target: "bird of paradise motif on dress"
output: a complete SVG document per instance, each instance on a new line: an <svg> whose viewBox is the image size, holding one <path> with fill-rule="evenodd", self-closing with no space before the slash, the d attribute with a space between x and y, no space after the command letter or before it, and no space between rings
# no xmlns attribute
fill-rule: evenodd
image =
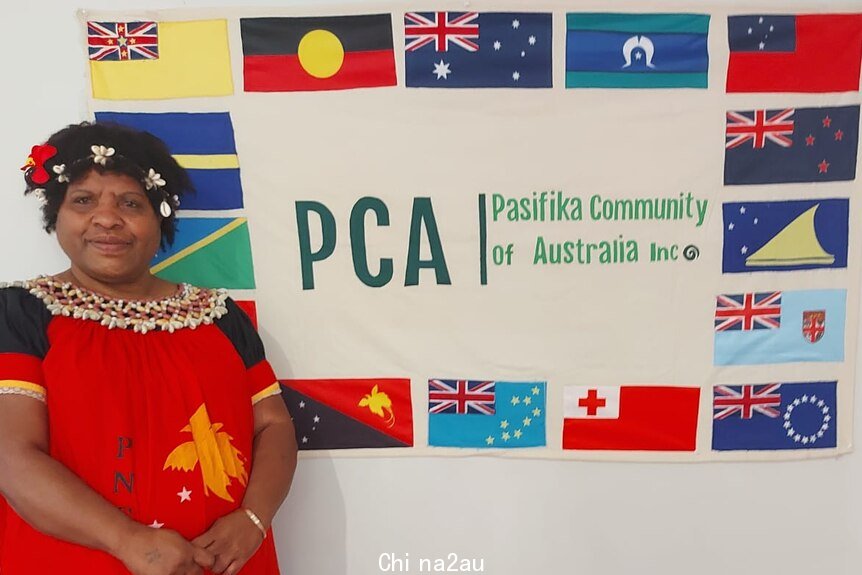
<svg viewBox="0 0 862 575"><path fill-rule="evenodd" d="M193 471L196 465L200 464L205 496L211 491L219 497L230 502L234 501L227 489L233 479L238 479L243 486L247 485L248 475L245 469L244 455L231 444L233 438L226 431L218 431L223 427L222 423L211 423L205 404L201 405L189 419L189 423L179 431L192 433L192 440L178 446L168 455L163 468L186 471Z"/></svg>
<svg viewBox="0 0 862 575"><path fill-rule="evenodd" d="M378 386L374 385L370 393L365 395L360 401L358 405L361 407L368 407L371 412L383 418L386 417L386 412L388 412L388 417L386 421L388 427L392 427L395 423L395 415L392 409L392 402L387 393L378 390Z"/></svg>

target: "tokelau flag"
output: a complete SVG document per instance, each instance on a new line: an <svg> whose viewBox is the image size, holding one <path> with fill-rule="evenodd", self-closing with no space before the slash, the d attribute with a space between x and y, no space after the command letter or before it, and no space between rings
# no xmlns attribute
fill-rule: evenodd
<svg viewBox="0 0 862 575"><path fill-rule="evenodd" d="M707 47L709 16L698 14L638 14L570 13L567 17L566 58L566 88L706 88L709 62Z"/></svg>
<svg viewBox="0 0 862 575"><path fill-rule="evenodd" d="M244 88L246 92L271 92L333 90L364 87L395 86L396 79L391 19L390 14L325 17L270 18L244 18L240 20L243 54Z"/></svg>

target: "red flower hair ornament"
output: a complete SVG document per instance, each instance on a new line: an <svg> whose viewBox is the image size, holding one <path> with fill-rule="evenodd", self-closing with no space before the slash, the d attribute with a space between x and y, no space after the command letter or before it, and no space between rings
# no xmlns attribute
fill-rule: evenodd
<svg viewBox="0 0 862 575"><path fill-rule="evenodd" d="M33 146L25 164L21 169L29 174L32 182L36 184L44 184L48 182L50 178L50 174L44 167L45 162L57 154L57 149L53 146L48 144Z"/></svg>

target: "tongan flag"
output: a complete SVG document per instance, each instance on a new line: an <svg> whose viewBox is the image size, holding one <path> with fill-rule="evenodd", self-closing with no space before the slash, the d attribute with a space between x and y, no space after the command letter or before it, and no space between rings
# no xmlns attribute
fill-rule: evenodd
<svg viewBox="0 0 862 575"><path fill-rule="evenodd" d="M284 400L293 420L299 450L366 448L409 447L413 445L413 431L410 380L405 378L362 378L358 379L297 379L281 380Z"/></svg>
<svg viewBox="0 0 862 575"><path fill-rule="evenodd" d="M406 86L412 87L459 88L546 88L552 86L552 17L550 13L409 12L407 12L404 19Z"/></svg>
<svg viewBox="0 0 862 575"><path fill-rule="evenodd" d="M710 16L698 14L628 14L606 13L569 13L567 17L566 61L566 88L707 88L709 62L707 40Z"/></svg>
<svg viewBox="0 0 862 575"><path fill-rule="evenodd" d="M724 181L725 185L855 180L860 107L856 106L738 111L729 111L726 115L726 131Z"/></svg>
<svg viewBox="0 0 862 575"><path fill-rule="evenodd" d="M546 420L546 382L510 382L483 380L460 380L430 379L429 384L429 403L428 414L429 428L428 443L432 446L483 448L511 448L546 446L545 424Z"/></svg>
<svg viewBox="0 0 862 575"><path fill-rule="evenodd" d="M564 392L563 449L583 450L693 451L696 447L697 428L700 388L692 387L623 385L619 386L566 386Z"/></svg>
<svg viewBox="0 0 862 575"><path fill-rule="evenodd" d="M846 307L846 289L824 289L820 290L798 290L757 294L741 294L721 295L716 298L714 345L714 365L743 365L797 362L843 362Z"/></svg>
<svg viewBox="0 0 862 575"><path fill-rule="evenodd" d="M219 287L237 289L254 289L255 283L247 218L208 218L178 217L174 245L159 251L151 264L151 272L161 278L176 282L186 282L205 287Z"/></svg>
<svg viewBox="0 0 862 575"><path fill-rule="evenodd" d="M822 199L761 202L731 202L723 204L723 247L722 272L727 273L771 271L786 271L819 268L847 268L849 199Z"/></svg>
<svg viewBox="0 0 862 575"><path fill-rule="evenodd" d="M391 19L389 14L317 17L240 18L243 55L244 89L248 92L272 92L334 90L365 87L395 86L396 79Z"/></svg>
<svg viewBox="0 0 862 575"><path fill-rule="evenodd" d="M827 382L779 383L761 385L722 385L714 387L713 400L713 450L769 450L834 448L837 444L837 412L836 381Z"/></svg>
<svg viewBox="0 0 862 575"><path fill-rule="evenodd" d="M181 210L221 210L243 208L243 200L239 164L235 145L233 125L229 113L151 113L95 112L97 122L114 122L148 132L163 140L178 163L187 169L197 193L182 198Z"/></svg>
<svg viewBox="0 0 862 575"><path fill-rule="evenodd" d="M728 92L826 92L855 91L859 90L860 62L862 55L862 14L819 14L815 15L752 15L732 16L728 18L728 29L730 52L726 86Z"/></svg>

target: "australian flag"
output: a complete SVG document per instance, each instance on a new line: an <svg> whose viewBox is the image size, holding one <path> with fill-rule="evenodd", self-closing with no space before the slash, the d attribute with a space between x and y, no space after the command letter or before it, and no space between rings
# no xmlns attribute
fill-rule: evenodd
<svg viewBox="0 0 862 575"><path fill-rule="evenodd" d="M405 51L406 85L411 87L470 88L482 87L529 88L547 88L552 86L552 18L551 13L411 12L405 13Z"/></svg>
<svg viewBox="0 0 862 575"><path fill-rule="evenodd" d="M855 180L860 106L856 106L739 111L728 111L726 117L726 130L724 184L731 185Z"/></svg>
<svg viewBox="0 0 862 575"><path fill-rule="evenodd" d="M833 448L837 445L836 381L824 382L788 383L760 385L715 386L713 398L713 449L718 451L735 450L769 450Z"/></svg>

